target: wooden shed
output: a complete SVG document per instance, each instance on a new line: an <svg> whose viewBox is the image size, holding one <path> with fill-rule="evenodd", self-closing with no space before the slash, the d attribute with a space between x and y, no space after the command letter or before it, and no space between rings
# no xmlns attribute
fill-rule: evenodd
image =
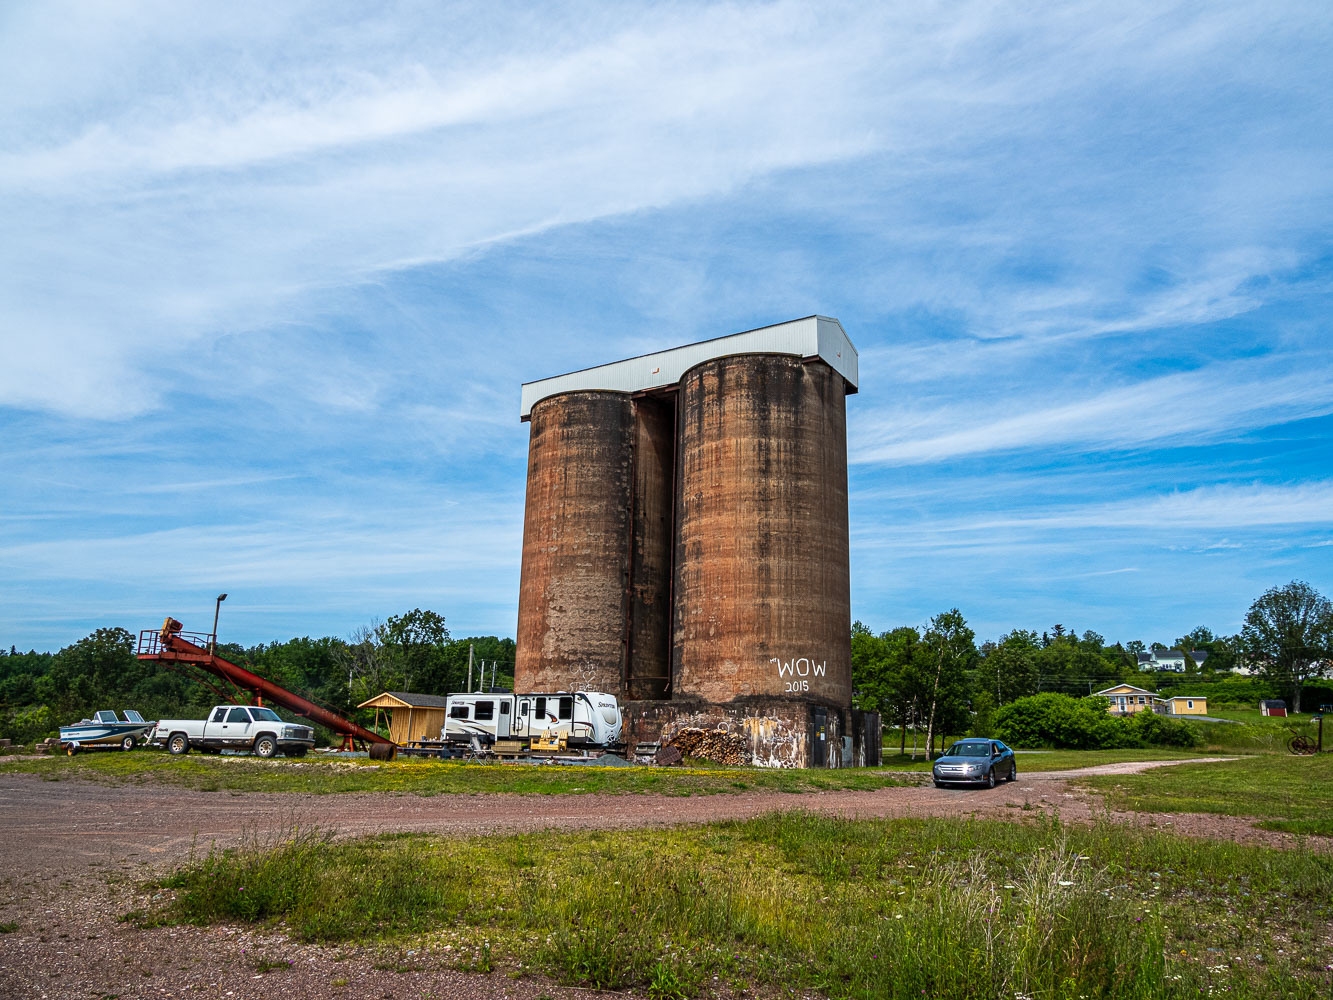
<svg viewBox="0 0 1333 1000"><path fill-rule="evenodd" d="M445 721L446 697L442 696L405 692L386 692L359 704L358 708L375 707L375 728L379 726L381 709L385 710L388 718L390 738L393 742L401 746L420 740L438 740Z"/></svg>
<svg viewBox="0 0 1333 1000"><path fill-rule="evenodd" d="M1166 707L1166 714L1175 715L1207 715L1207 699L1203 696L1176 695L1159 699Z"/></svg>

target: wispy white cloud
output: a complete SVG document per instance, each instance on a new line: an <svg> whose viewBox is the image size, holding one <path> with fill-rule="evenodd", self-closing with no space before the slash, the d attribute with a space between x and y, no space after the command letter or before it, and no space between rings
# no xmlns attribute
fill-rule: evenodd
<svg viewBox="0 0 1333 1000"><path fill-rule="evenodd" d="M1273 529L1327 530L1333 523L1333 481L1318 481L1291 485L1268 484L1207 486L1165 492L1151 487L1137 497L1108 502L1090 501L983 511L950 517L931 512L922 517L895 510L892 517L856 527L858 549L914 547L927 550L962 547L972 550L1032 551L1044 547L1051 552L1068 552L1072 547L1085 550L1106 542L1109 532L1157 547L1181 543L1197 550L1243 548L1256 544L1247 535L1261 536L1263 545L1291 544L1273 540ZM1217 532L1227 532L1240 537L1217 540Z"/></svg>
<svg viewBox="0 0 1333 1000"><path fill-rule="evenodd" d="M1222 364L1097 391L1059 381L1045 384L1039 396L1072 400L1033 406L1028 394L974 407L952 402L922 401L913 409L875 413L860 420L851 450L851 462L906 465L1002 451L1051 447L1107 450L1140 448L1152 444L1201 443L1252 429L1333 412L1333 369L1324 358L1302 357ZM1017 414L996 412L1022 407Z"/></svg>
<svg viewBox="0 0 1333 1000"><path fill-rule="evenodd" d="M70 606L131 609L228 590L253 596L227 610L256 629L266 608L332 631L439 596L512 629L526 428L515 420L520 380L817 311L841 315L862 353L863 391L851 401L854 585L887 607L985 604L996 622L1081 592L1086 623L1134 600L1165 608L1180 557L1225 561L1231 590L1281 582L1257 577L1319 566L1327 448L1314 419L1330 412L1328 233L1333 230L1328 12L1306 3L1129 4L696 2L638 5L235 3L224 6L143 0L104 5L11 3L0 16L0 465L0 557L9 579L0 628L73 620ZM198 552L172 579L126 580L159 545ZM1196 570L1187 589L1221 605L1241 599Z"/></svg>
<svg viewBox="0 0 1333 1000"><path fill-rule="evenodd" d="M715 198L779 171L864 159L892 225L936 263L961 239L988 244L983 266L992 266L1028 234L1012 230L1013 213L986 213L972 224L919 217L894 193L937 176L1007 177L1001 151L1069 127L1079 103L1110 88L1132 100L1151 87L1192 93L1204 67L1266 39L1280 47L1298 28L1281 18L1258 18L1243 5L1172 10L1148 3L1112 11L1091 2L1044 10L982 4L904 9L780 2L772 4L669 5L626 12L591 4L567 16L433 15L406 7L398 17L316 5L277 12L257 4L227 20L205 9L146 4L89 21L86 36L55 5L24 9L4 50L14 72L43 73L26 52L53 38L83 60L47 100L18 85L0 110L14 140L0 160L0 198L12 232L0 254L10 305L0 321L11 333L9 364L0 370L0 403L100 417L145 413L161 400L162 380L146 370L176 368L218 334L278 327L311 306L311 296L395 269L454 259L470 249L582 221ZM1073 324L1122 331L1229 314L1253 304L1238 286L1270 259L1235 260L1248 244L1219 251L1232 268L1195 268L1187 286L1155 293L1126 315L1098 315L1124 289L1115 278L1099 289L1081 281L1009 297L981 287L961 297L935 280L941 299L966 306L982 336L1067 331ZM1118 247L1143 235L1138 222L1111 240Z"/></svg>

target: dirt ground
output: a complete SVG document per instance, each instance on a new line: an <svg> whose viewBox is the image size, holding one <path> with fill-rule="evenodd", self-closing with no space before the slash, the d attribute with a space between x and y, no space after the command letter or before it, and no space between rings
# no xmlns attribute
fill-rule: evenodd
<svg viewBox="0 0 1333 1000"><path fill-rule="evenodd" d="M615 829L701 823L792 809L852 817L977 817L1015 820L1041 811L1078 824L1106 814L1099 800L1067 787L1073 774L1118 774L1179 763L1159 761L1098 766L1077 772L1025 774L992 790L942 789L927 786L801 794L769 792L683 797L647 795L469 796L243 794L62 780L55 783L30 774L0 774L0 887L0 925L18 927L0 935L0 998L210 997L227 998L483 998L588 997L593 991L557 986L541 979L464 973L447 968L447 955L385 957L368 948L326 948L293 943L279 935L229 927L138 929L116 918L147 902L137 886L152 875L166 872L197 852L289 829L293 824L336 831L343 836L418 831L464 835L558 829ZM1171 829L1176 833L1287 847L1295 838L1255 828L1249 820L1211 814L1110 814L1118 822Z"/></svg>

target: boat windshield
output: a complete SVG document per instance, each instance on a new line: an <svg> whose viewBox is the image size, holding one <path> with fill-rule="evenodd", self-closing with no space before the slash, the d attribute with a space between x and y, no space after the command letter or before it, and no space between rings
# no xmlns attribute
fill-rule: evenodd
<svg viewBox="0 0 1333 1000"><path fill-rule="evenodd" d="M136 710L124 710L123 713L124 717L131 723L143 723L146 721Z"/></svg>
<svg viewBox="0 0 1333 1000"><path fill-rule="evenodd" d="M271 709L256 707L252 707L250 710L252 716L255 721L272 722L282 722L281 718Z"/></svg>
<svg viewBox="0 0 1333 1000"><path fill-rule="evenodd" d="M114 711L97 711L94 716L94 721L101 723L115 723L119 721L116 716Z"/></svg>

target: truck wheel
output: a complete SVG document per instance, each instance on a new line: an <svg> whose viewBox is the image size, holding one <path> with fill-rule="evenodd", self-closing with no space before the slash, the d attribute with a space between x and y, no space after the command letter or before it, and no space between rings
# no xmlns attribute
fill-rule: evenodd
<svg viewBox="0 0 1333 1000"><path fill-rule="evenodd" d="M191 745L188 736L183 733L173 733L170 737L167 744L169 753L173 755L183 755L188 753Z"/></svg>
<svg viewBox="0 0 1333 1000"><path fill-rule="evenodd" d="M125 736L121 741L120 746L122 751L129 751L135 748L135 739L131 736Z"/></svg>
<svg viewBox="0 0 1333 1000"><path fill-rule="evenodd" d="M254 751L259 757L267 759L276 755L278 749L276 741L274 737L268 734L264 734L256 738L254 746Z"/></svg>

